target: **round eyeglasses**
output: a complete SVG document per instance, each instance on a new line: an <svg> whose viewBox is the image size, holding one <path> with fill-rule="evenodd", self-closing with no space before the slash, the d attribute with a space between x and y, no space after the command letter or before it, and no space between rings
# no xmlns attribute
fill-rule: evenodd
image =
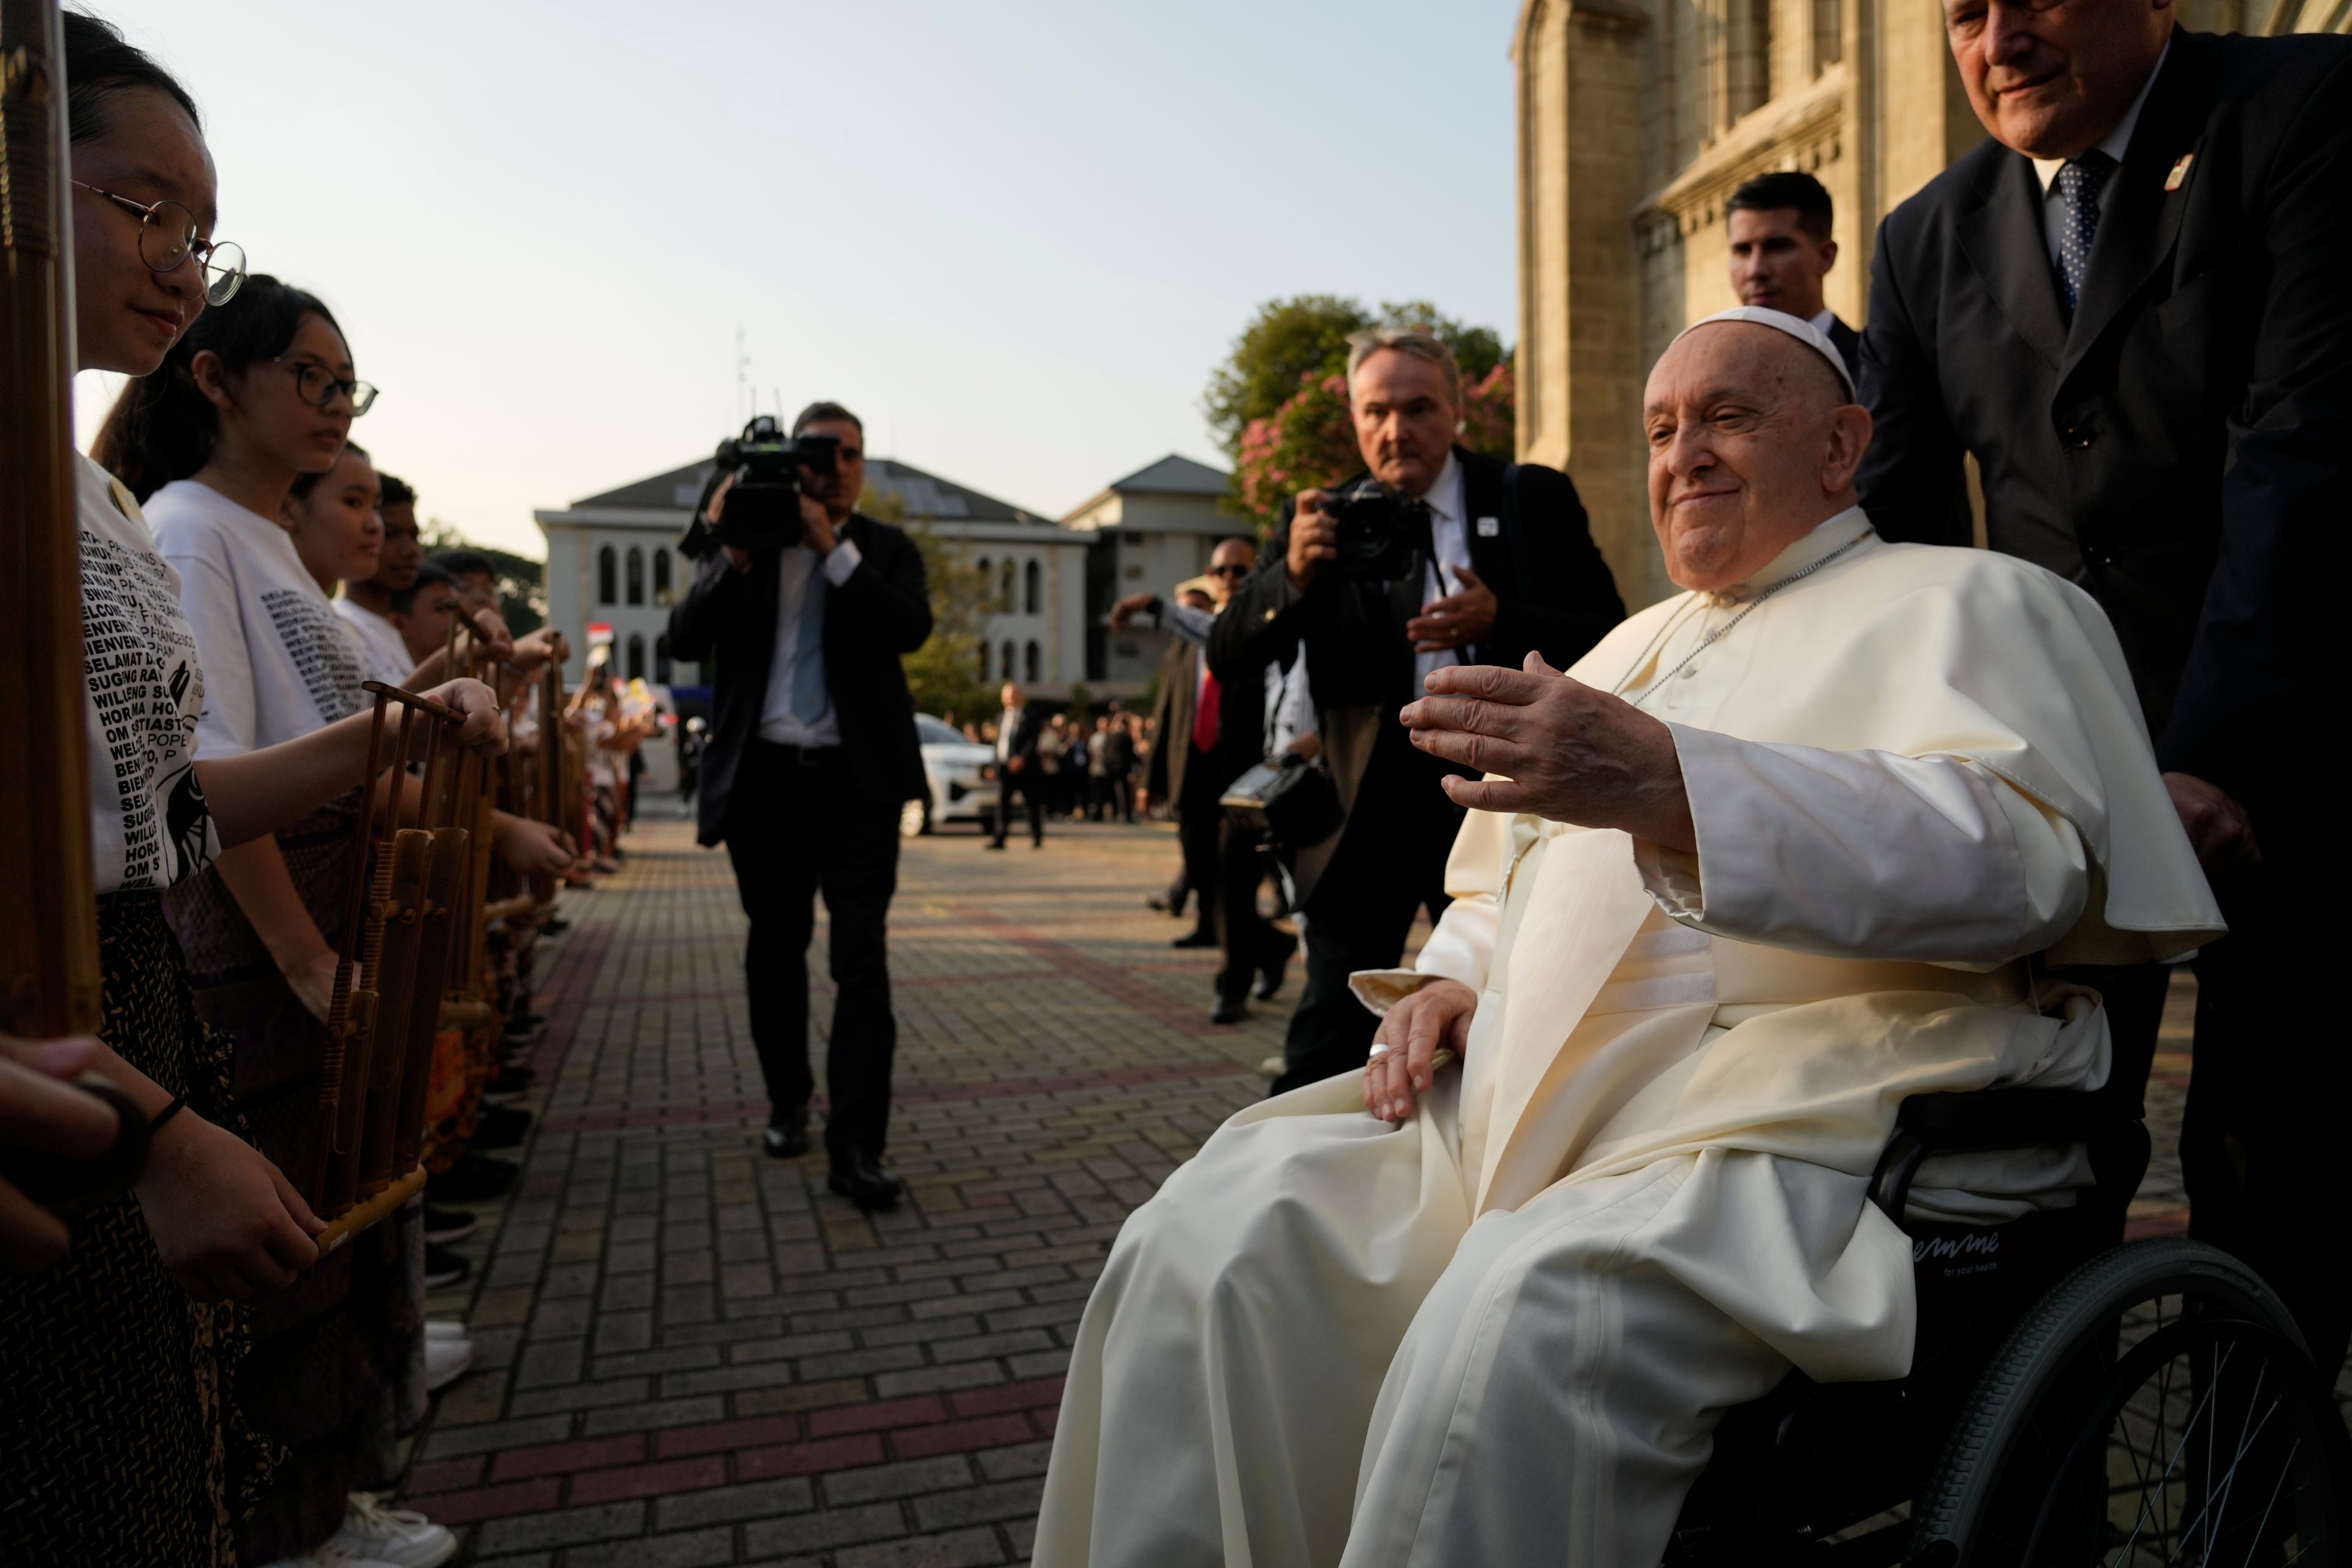
<svg viewBox="0 0 2352 1568"><path fill-rule="evenodd" d="M141 219L139 248L142 263L158 275L169 274L194 256L203 277L206 304L220 307L235 296L246 277L246 260L241 247L233 242L211 242L199 237L194 216L182 204L168 200L147 204L75 180L72 184L110 202Z"/></svg>
<svg viewBox="0 0 2352 1568"><path fill-rule="evenodd" d="M337 378L327 367L313 361L289 361L282 358L273 361L295 375L298 395L306 403L323 409L330 407L335 395L339 393L349 400L354 416L366 415L379 393L372 383Z"/></svg>

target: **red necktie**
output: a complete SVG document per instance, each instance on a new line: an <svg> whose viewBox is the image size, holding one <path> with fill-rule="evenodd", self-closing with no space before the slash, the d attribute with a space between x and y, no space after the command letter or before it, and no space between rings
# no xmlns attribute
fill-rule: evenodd
<svg viewBox="0 0 2352 1568"><path fill-rule="evenodd" d="M1213 672L1204 676L1198 698L1192 732L1192 744L1203 752L1214 750L1219 736L1221 702L1221 685Z"/></svg>

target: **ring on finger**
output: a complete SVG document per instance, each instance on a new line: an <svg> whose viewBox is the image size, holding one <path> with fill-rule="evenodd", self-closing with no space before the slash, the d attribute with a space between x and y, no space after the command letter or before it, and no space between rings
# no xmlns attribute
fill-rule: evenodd
<svg viewBox="0 0 2352 1568"><path fill-rule="evenodd" d="M1392 1047L1383 1042L1376 1042L1370 1047L1368 1056L1368 1060L1375 1060L1391 1052Z"/></svg>

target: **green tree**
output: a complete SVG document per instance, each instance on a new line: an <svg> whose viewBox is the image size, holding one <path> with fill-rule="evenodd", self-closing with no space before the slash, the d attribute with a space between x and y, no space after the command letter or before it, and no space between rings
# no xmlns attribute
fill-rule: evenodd
<svg viewBox="0 0 2352 1568"><path fill-rule="evenodd" d="M1482 381L1507 357L1500 337L1489 328L1465 325L1425 301L1384 302L1375 313L1355 300L1319 295L1306 295L1264 303L1234 344L1226 362L1213 370L1203 395L1202 410L1230 456L1240 458L1244 437L1252 422L1270 418L1297 395L1306 378L1344 374L1350 334L1372 326L1425 326L1454 352L1466 382Z"/></svg>

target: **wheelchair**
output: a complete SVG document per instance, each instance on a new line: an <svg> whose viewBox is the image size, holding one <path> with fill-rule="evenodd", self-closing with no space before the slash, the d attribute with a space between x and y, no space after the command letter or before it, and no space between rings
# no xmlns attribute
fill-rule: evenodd
<svg viewBox="0 0 2352 1568"><path fill-rule="evenodd" d="M2352 1568L2352 1437L2293 1320L2254 1272L2218 1248L2181 1239L2122 1243L2126 1211L2150 1158L2140 1096L2147 1070L2117 1061L2116 1079L2101 1091L2002 1089L1909 1098L1870 1184L1870 1199L1912 1236L1919 1312L1913 1370L1901 1382L1818 1384L1794 1372L1766 1399L1728 1411L1677 1522L1664 1568L2132 1568L2172 1563L2235 1568ZM2087 1146L2096 1183L2076 1205L1985 1226L1905 1222L1905 1202L1921 1162L1934 1154L2074 1143Z"/></svg>

